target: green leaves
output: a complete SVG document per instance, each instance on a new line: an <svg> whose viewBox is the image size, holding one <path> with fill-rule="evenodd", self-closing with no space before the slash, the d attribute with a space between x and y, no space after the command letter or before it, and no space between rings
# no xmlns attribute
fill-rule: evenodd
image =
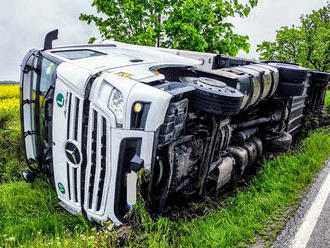
<svg viewBox="0 0 330 248"><path fill-rule="evenodd" d="M101 15L97 16L85 14L81 14L79 19L89 24L93 23L98 27L102 37L108 39L113 39L124 42L152 46L157 46L207 52L218 52L231 55L236 55L240 49L247 51L249 50L248 37L232 33L233 26L229 23L225 23L225 18L237 16L246 17L250 12L251 8L257 5L257 0L242 1L236 0L189 0L185 1L173 0L141 0L137 1L129 0L94 0L92 4Z"/></svg>
<svg viewBox="0 0 330 248"><path fill-rule="evenodd" d="M308 15L302 15L300 19L301 21L301 26L283 27L277 31L276 41L274 42L265 41L261 44L258 45L257 51L261 52L260 60L274 60L297 63L302 66L328 72L330 71L330 5L329 2L326 6Z"/></svg>

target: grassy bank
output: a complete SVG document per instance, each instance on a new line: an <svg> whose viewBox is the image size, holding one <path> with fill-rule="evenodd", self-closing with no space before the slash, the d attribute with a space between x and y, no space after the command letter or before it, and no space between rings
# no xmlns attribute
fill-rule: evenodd
<svg viewBox="0 0 330 248"><path fill-rule="evenodd" d="M204 216L196 216L189 220L182 216L160 217L153 219L141 208L141 221L134 225L124 245L134 247L221 247L244 247L259 240L270 242L278 231L284 226L285 221L300 202L303 193L307 188L330 154L330 129L320 129L311 133L308 138L304 139L299 149L282 155L271 161L265 162L264 167L252 181L251 185L237 192L235 196L214 203L203 208ZM70 215L58 205L56 195L47 184L44 179L40 179L32 184L27 184L21 181L17 181L19 173L24 167L20 145L18 110L18 98L15 96L0 98L0 117L3 121L3 127L0 131L0 247L12 247L16 246L33 247L102 247L119 245L118 233L113 229L103 232L91 227L82 217ZM14 106L6 104L1 104L1 100L12 101ZM190 208L198 208L197 204L191 204ZM14 109L5 112L5 107Z"/></svg>

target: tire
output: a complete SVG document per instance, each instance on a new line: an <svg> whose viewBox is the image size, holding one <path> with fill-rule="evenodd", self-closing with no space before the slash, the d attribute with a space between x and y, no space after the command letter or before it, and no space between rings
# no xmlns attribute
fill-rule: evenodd
<svg viewBox="0 0 330 248"><path fill-rule="evenodd" d="M292 137L289 133L282 131L275 136L267 137L265 138L265 142L266 150L273 152L284 152L288 151L292 143Z"/></svg>
<svg viewBox="0 0 330 248"><path fill-rule="evenodd" d="M181 82L185 83L195 88L195 90L189 93L188 99L191 106L201 111L213 114L220 115L230 115L239 114L244 95L242 93L220 81L208 78L184 77L185 78L180 78Z"/></svg>
<svg viewBox="0 0 330 248"><path fill-rule="evenodd" d="M295 96L301 96L303 93L305 86L305 84L304 83L296 84L294 83L280 82L278 86L277 93L280 96L286 97Z"/></svg>
<svg viewBox="0 0 330 248"><path fill-rule="evenodd" d="M298 65L290 64L276 62L272 62L268 64L278 69L279 71L279 79L280 81L296 83L301 83L305 81L307 77L308 71L307 69L299 66Z"/></svg>

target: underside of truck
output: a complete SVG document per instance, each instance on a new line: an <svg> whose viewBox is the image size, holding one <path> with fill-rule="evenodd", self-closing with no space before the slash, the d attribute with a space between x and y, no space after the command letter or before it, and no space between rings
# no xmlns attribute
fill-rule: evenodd
<svg viewBox="0 0 330 248"><path fill-rule="evenodd" d="M47 36L44 50L31 50L22 62L21 92L21 109L22 131L29 171L23 177L30 182L36 175L45 174L57 192L61 205L72 213L81 213L90 220L100 222L110 219L117 224L125 223L127 214L135 203L138 189L152 211L161 211L172 197L187 201L201 198L208 194L217 194L227 185L237 182L268 152L273 153L286 152L290 147L293 137L299 133L310 116L321 113L330 74L311 70L293 64L268 61L261 62L213 54L207 54L176 50L138 47L122 46L115 43L53 48L51 43L57 36L56 32ZM141 174L146 174L140 188L136 187ZM165 62L146 62L155 60L154 52Z"/></svg>
<svg viewBox="0 0 330 248"><path fill-rule="evenodd" d="M149 189L149 200L152 206L157 209L162 209L168 197L172 195L180 195L180 199L190 199L210 193L216 193L226 184L235 182L241 177L263 157L265 152L284 152L288 150L292 142L292 138L301 130L307 103L317 101L310 93L320 84L327 85L328 75L317 72L309 72L305 69L297 66L281 63L246 63L250 65L235 66L235 63L244 63L238 59L230 63L227 68L217 69L208 72L192 68L164 68L157 70L165 76L164 82L154 82L156 87L160 87L172 92L174 96L166 115L164 124L159 129L157 149ZM320 98L324 97L324 89L319 88ZM312 111L321 111L321 104ZM301 88L300 93L295 89ZM280 81L284 77L286 81Z"/></svg>

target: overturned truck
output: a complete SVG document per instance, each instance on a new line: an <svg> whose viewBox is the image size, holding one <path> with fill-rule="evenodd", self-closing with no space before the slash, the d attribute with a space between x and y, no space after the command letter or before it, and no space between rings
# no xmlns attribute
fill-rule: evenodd
<svg viewBox="0 0 330 248"><path fill-rule="evenodd" d="M23 60L21 67L21 111L22 133L29 170L22 173L25 179L30 182L38 175L45 174L57 193L61 205L71 213L81 213L91 221L100 222L111 220L117 224L124 223L127 215L136 201L138 177L140 171L148 171L147 182L143 184L144 197L153 209L161 210L170 196L177 195L189 199L200 196L210 191L218 192L226 185L244 174L266 152L284 152L291 146L293 136L301 130L304 118L322 110L330 74L310 70L288 63L252 61L212 54L130 45L116 42L98 42L91 45L52 47L52 41L57 38L57 31L53 31L46 36L44 49L30 51Z"/></svg>

